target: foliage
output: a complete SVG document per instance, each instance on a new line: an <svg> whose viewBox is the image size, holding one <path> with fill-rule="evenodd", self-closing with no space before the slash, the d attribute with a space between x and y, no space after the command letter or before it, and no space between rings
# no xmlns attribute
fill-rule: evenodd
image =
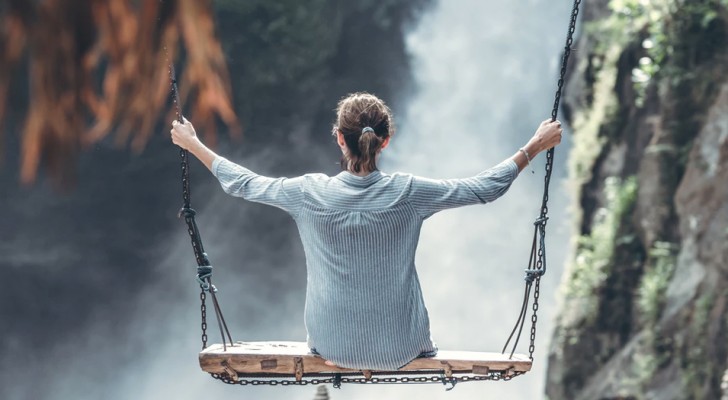
<svg viewBox="0 0 728 400"><path fill-rule="evenodd" d="M612 349L632 359L618 385L645 393L663 383L663 368L670 370L677 364L686 391L681 398L714 398L707 391L714 380L716 362L725 347L704 340L716 336L709 314L713 300L703 295L697 300L695 308L678 314L689 327L682 331L671 319L666 326L659 323L665 306L668 286L674 274L678 244L658 240L679 241L672 197L683 175L686 159L705 114L717 91L715 83L725 80L725 60L728 55L728 0L610 0L612 15L587 24L583 34L590 45L580 67L581 75L575 85L577 96L571 103L576 134L570 161L570 177L577 191L576 196L588 212L593 204L604 204L589 222L576 222L586 234L578 238L570 273L563 285L567 301L556 339L566 355L594 354L594 366L604 367L607 358L598 358L600 347ZM654 178L662 194L653 200L666 211L655 234L657 242L647 243L647 255L642 243L617 244L635 237L628 217L631 207L619 218L614 218L616 207L607 192L621 192L629 201L628 181L615 186L614 182L605 184L603 202L597 191L600 183L593 175L645 171L638 160L643 148L660 169ZM623 316L627 322L615 329L612 323ZM592 374L577 377L591 383ZM581 346L565 347L570 342L581 341ZM654 131L645 126L660 121ZM649 110L639 110L649 103ZM677 328L680 334L669 335Z"/></svg>
<svg viewBox="0 0 728 400"><path fill-rule="evenodd" d="M594 163L600 153L605 141L601 134L602 128L614 120L618 110L618 104L613 92L617 76L616 63L622 48L617 44L613 44L606 48L602 58L598 59L599 65L595 71L595 83L593 89L592 103L589 108L580 111L575 114L573 120L574 129L578 134L569 155L569 168L572 181L576 184L582 184L590 179Z"/></svg>
<svg viewBox="0 0 728 400"><path fill-rule="evenodd" d="M335 8L330 0L315 0L303 3L290 0L273 2L261 0L244 2L227 0L216 2L215 9L220 25L220 29L224 29L226 49L232 64L248 69L246 78L262 85L274 85L289 82L294 79L300 78L312 69L320 67L333 52L337 42L339 20Z"/></svg>
<svg viewBox="0 0 728 400"><path fill-rule="evenodd" d="M619 231L624 219L632 210L637 195L637 182L635 177L629 177L623 181L616 177L610 177L605 180L604 194L606 199L605 206L596 212L590 233L579 238L572 272L566 287L566 298L594 299L596 292L603 284L610 272L615 248L619 241L625 239L618 236ZM582 315L595 317L597 305L596 301L588 301Z"/></svg>
<svg viewBox="0 0 728 400"><path fill-rule="evenodd" d="M45 1L12 0L0 6L0 120L6 108L14 68L27 62L29 72L30 98L22 139L21 180L31 183L43 161L49 173L59 181L69 178L76 155L82 147L92 145L115 129L117 142L124 143L130 140L134 149L141 149L149 138L157 121L168 103L169 87L167 59L173 59L180 44L188 60L182 74L182 98L189 97L196 120L208 133L214 130L216 118L220 118L230 127L237 126L237 119L232 109L227 70L221 48L214 35L214 27L209 0L182 0L150 1L121 0L112 2L71 0Z"/></svg>
<svg viewBox="0 0 728 400"><path fill-rule="evenodd" d="M619 34L628 37L639 37L644 54L632 71L632 81L637 94L636 101L638 106L642 106L648 85L660 75L672 79L691 71L676 58L684 57L686 50L698 46L710 46L710 43L693 43L702 33L710 29L721 13L726 13L728 0L693 0L689 1L671 0L611 0L610 7L614 12L611 18L620 21L611 23L620 27ZM696 53L694 48L686 53Z"/></svg>
<svg viewBox="0 0 728 400"><path fill-rule="evenodd" d="M696 300L689 332L696 342L686 347L681 365L683 374L682 373L683 386L686 392L684 394L686 398L706 398L704 393L706 380L710 375L711 364L705 361L708 344L701 340L706 336L710 319L709 313L711 308L715 301L716 295L712 290L703 294Z"/></svg>
<svg viewBox="0 0 728 400"><path fill-rule="evenodd" d="M271 120L261 123L261 115L278 112L277 121L297 121L296 113L320 113L318 97L332 95L325 90L331 85L339 94L363 85L355 80L365 76L376 83L369 88L396 91L408 72L408 63L400 61L404 50L397 47L404 38L401 31L432 0L365 0L353 2L330 0L293 1L179 0L150 1L128 0L111 1L91 0L0 0L0 122L5 111L12 111L12 122L26 118L22 139L21 178L30 183L42 166L60 182L72 177L77 153L114 132L117 144L130 143L135 150L143 149L159 120L170 107L167 60L183 59L178 65L182 103L209 142L215 140L215 128L220 119L233 134L239 130L236 114L250 126L264 126L271 133ZM30 83L29 97L23 86ZM238 98L233 111L233 94ZM27 64L30 77L23 73ZM236 73L229 77L228 67ZM217 41L216 31L224 42Z"/></svg>
<svg viewBox="0 0 728 400"><path fill-rule="evenodd" d="M642 332L644 339L639 351L635 354L632 368L639 384L644 388L651 380L655 373L669 358L670 354L663 349L656 325L666 300L666 291L675 269L677 245L672 243L656 241L648 253L649 257L645 265L646 270L643 274L637 292L636 300L638 316L644 325Z"/></svg>
<svg viewBox="0 0 728 400"><path fill-rule="evenodd" d="M403 30L431 0L399 0L346 2L339 0L314 0L307 2L288 0L274 1L254 0L242 2L233 0L219 0L214 3L217 26L232 74L232 83L238 115L246 122L246 138L248 144L258 141L289 141L292 132L296 132L296 140L305 143L307 134L328 132L331 115L332 99L352 91L367 90L389 98L404 91L410 77L410 71L404 41Z"/></svg>
<svg viewBox="0 0 728 400"><path fill-rule="evenodd" d="M641 279L637 295L637 305L640 316L644 323L646 323L649 330L656 323L665 301L665 294L669 283L674 271L676 262L675 257L676 245L672 243L659 241L654 243L653 247L649 252L649 258L646 269Z"/></svg>

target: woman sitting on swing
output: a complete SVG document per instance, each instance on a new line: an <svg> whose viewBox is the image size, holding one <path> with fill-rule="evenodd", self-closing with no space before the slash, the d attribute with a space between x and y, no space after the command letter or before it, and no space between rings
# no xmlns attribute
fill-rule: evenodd
<svg viewBox="0 0 728 400"><path fill-rule="evenodd" d="M227 194L278 207L289 213L296 222L305 252L307 268L307 287L304 319L308 335L307 342L312 352L326 359L328 364L351 369L396 370L418 357L434 356L437 349L430 336L429 320L414 262L422 221L439 211L461 206L491 202L505 193L520 171L539 153L560 143L562 130L559 122L544 121L526 145L501 163L473 177L461 179L435 180L402 173L386 174L377 169L377 158L388 145L394 132L391 112L381 99L366 93L355 93L339 101L333 134L342 152L342 172L332 177L321 174L309 174L293 178L272 178L261 176L214 153L200 141L188 120L183 124L173 121L171 133L173 142L196 156L217 178Z"/></svg>

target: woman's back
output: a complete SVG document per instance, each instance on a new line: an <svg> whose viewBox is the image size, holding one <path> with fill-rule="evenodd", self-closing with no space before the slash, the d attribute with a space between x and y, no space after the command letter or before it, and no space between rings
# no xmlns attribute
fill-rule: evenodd
<svg viewBox="0 0 728 400"><path fill-rule="evenodd" d="M308 280L305 315L309 346L337 365L344 367L363 369L397 369L422 353L434 352L435 348L430 338L429 322L414 264L414 260L422 219L407 199L411 180L402 175L388 176L377 171L362 178L345 172L331 178L321 175L308 176L304 184L304 197L302 207L296 219L306 254Z"/></svg>

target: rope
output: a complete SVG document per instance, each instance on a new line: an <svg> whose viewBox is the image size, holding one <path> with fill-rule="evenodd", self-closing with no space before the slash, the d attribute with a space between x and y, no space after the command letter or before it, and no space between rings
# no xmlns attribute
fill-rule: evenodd
<svg viewBox="0 0 728 400"><path fill-rule="evenodd" d="M528 267L525 271L525 289L521 311L514 327L503 348L502 353L505 353L508 346L517 330L510 357L512 357L517 346L526 319L527 307L532 289L534 290L531 323L531 330L529 350L529 357L532 361L535 348L535 342L538 304L540 292L540 279L546 272L546 261L545 230L548 219L548 210L549 188L554 159L555 149L551 148L547 151L546 156L544 187L540 214L534 223L534 234ZM562 59L560 74L551 115L551 122L556 121L559 109L572 44L577 22L581 0L574 0L567 34L565 47Z"/></svg>
<svg viewBox="0 0 728 400"><path fill-rule="evenodd" d="M205 252L199 230L195 220L196 211L191 208L191 194L189 170L189 155L187 150L180 149L182 179L182 189L183 205L178 214L179 218L184 218L197 264L198 265L196 278L201 288L200 298L201 302L201 337L203 350L207 347L206 297L208 292L211 297L224 349L226 349L228 341L232 347L233 342L216 295L217 289L212 283L212 267ZM169 66L169 75L174 102L176 116L179 123L184 123L181 111L175 70L173 65L170 61Z"/></svg>

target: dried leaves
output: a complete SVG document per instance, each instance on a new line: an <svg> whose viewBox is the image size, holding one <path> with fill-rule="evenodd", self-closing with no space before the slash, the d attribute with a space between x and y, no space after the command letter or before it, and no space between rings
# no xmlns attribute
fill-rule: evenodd
<svg viewBox="0 0 728 400"><path fill-rule="evenodd" d="M168 60L174 59L180 46L186 61L181 81L182 101L190 100L193 120L213 139L217 119L221 120L235 133L240 129L232 107L228 73L221 47L215 36L210 0L173 0L153 1L115 0L6 0L0 7L0 120L7 106L9 83L26 50L30 81L30 99L23 133L21 167L21 181L33 182L42 163L57 182L73 175L72 170L79 150L103 138L113 131L118 144L130 144L136 150L142 150L160 118L172 119L167 107L169 95Z"/></svg>

